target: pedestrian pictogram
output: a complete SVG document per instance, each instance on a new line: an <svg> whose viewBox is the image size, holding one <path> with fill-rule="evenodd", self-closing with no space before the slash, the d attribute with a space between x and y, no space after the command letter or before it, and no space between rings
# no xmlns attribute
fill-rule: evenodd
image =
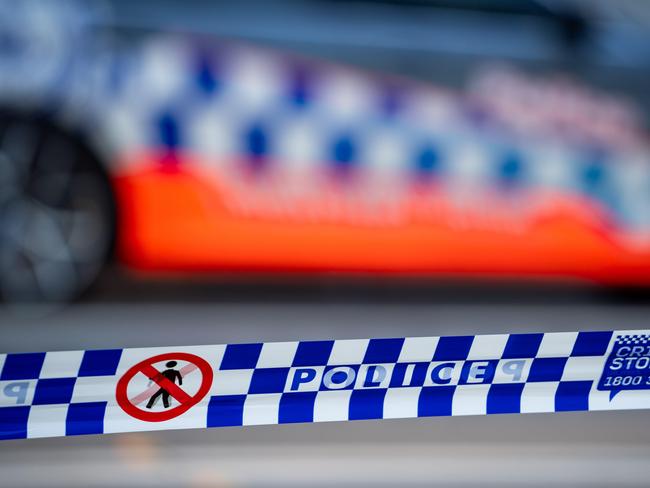
<svg viewBox="0 0 650 488"><path fill-rule="evenodd" d="M177 365L177 361L168 361L165 365L168 369L161 373L159 373L150 378L150 382L154 382L160 385L160 389L155 394L151 396L146 406L147 409L151 409L161 395L164 407L165 408L169 408L170 404L169 399L171 394L168 390L169 388L169 384L163 385L161 382L164 377L173 384L178 380L179 387L182 383L182 374L177 370L173 368ZM178 391L175 391L176 395L178 395Z"/></svg>
<svg viewBox="0 0 650 488"><path fill-rule="evenodd" d="M142 361L129 369L118 381L116 389L116 399L121 408L128 414L137 419L150 422L158 422L172 419L184 413L203 399L212 385L213 373L211 366L201 357L189 353L175 352L157 355ZM184 379L198 370L201 376L197 392L192 393L184 388ZM132 381L142 380L146 377L148 381L147 386L136 394L129 393L129 387ZM161 399L163 405L158 405ZM179 362L186 363L180 366ZM144 407L140 406L146 401Z"/></svg>

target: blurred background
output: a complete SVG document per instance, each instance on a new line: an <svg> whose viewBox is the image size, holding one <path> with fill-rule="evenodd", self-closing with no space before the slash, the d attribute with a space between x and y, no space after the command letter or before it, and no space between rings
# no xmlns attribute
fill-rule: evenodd
<svg viewBox="0 0 650 488"><path fill-rule="evenodd" d="M650 9L644 0L433 1L243 0L236 2L116 1L0 3L0 352L19 352L242 342L645 328L650 310L650 161L647 132L650 115ZM647 486L650 437L647 412L631 411L395 420L109 435L11 441L0 443L0 484L4 486L430 486Z"/></svg>

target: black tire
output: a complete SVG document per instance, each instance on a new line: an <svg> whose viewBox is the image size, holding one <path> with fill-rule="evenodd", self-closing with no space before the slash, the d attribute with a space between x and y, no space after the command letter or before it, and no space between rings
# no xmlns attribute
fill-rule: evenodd
<svg viewBox="0 0 650 488"><path fill-rule="evenodd" d="M19 303L53 303L69 301L78 297L94 282L111 254L115 230L115 210L112 190L106 173L81 140L46 121L34 117L0 114L0 294L5 301Z"/></svg>

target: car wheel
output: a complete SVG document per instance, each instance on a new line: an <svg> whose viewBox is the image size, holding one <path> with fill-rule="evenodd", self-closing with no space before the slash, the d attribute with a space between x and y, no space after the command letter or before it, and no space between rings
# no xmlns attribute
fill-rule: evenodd
<svg viewBox="0 0 650 488"><path fill-rule="evenodd" d="M25 118L0 118L0 293L7 302L61 302L76 298L97 278L111 251L114 229L114 209L111 188L105 173L86 147L73 137L49 124Z"/></svg>

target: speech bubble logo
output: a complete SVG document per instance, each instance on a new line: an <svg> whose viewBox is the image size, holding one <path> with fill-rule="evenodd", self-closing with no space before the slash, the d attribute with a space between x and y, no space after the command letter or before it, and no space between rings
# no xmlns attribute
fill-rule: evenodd
<svg viewBox="0 0 650 488"><path fill-rule="evenodd" d="M611 402L622 390L641 390L650 389L650 334L644 334L636 335L623 335L617 336L611 352L605 364L597 389L610 392L609 398Z"/></svg>

